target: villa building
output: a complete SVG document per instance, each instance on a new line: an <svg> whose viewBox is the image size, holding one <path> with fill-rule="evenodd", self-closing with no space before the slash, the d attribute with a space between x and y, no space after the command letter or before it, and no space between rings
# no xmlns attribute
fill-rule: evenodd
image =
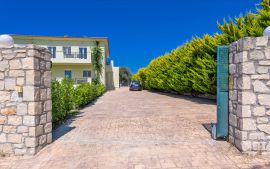
<svg viewBox="0 0 270 169"><path fill-rule="evenodd" d="M92 58L91 54L92 48L96 46L97 41L102 51L103 56L101 61L103 65L103 69L101 78L101 82L106 85L107 91L119 87L119 67L114 67L113 62L114 61L108 62L109 56L110 55L108 38L90 37L72 37L66 36L62 37L42 36L12 35L16 44L35 44L41 46L46 47L50 50L51 54L52 68L52 78L55 80L60 80L66 77L74 79L76 85L77 84L87 82L91 82L95 76L92 63Z"/></svg>

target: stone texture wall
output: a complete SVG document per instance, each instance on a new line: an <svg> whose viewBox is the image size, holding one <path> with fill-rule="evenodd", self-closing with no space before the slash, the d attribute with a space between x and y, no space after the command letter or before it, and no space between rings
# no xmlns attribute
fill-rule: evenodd
<svg viewBox="0 0 270 169"><path fill-rule="evenodd" d="M0 48L0 153L20 155L30 154L34 154L36 153L52 141L52 126L51 119L52 121L51 85L51 57L48 50L34 45L15 45L13 46Z"/></svg>
<svg viewBox="0 0 270 169"><path fill-rule="evenodd" d="M241 152L254 153L270 151L270 125L269 121L270 113L270 39L267 37L260 37L254 38L246 37L230 45L229 70L230 74L229 89L230 87L229 97L229 141L234 144Z"/></svg>

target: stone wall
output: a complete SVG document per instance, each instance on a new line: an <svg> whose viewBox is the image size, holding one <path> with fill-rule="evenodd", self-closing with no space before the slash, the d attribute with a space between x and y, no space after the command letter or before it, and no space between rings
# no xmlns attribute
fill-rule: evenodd
<svg viewBox="0 0 270 169"><path fill-rule="evenodd" d="M51 57L48 50L34 45L15 45L13 46L0 48L0 153L20 155L31 154L35 154L45 146L52 141L52 125L51 121L52 119L51 86L51 63L50 61Z"/></svg>
<svg viewBox="0 0 270 169"><path fill-rule="evenodd" d="M270 40L266 37L260 37L254 38L246 37L230 45L229 70L230 74L229 89L230 87L229 98L229 141L234 144L241 152L254 153L270 151L270 125L269 121L270 113Z"/></svg>

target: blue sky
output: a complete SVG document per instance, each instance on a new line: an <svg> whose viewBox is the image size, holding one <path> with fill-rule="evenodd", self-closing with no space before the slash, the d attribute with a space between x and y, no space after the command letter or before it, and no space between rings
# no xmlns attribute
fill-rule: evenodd
<svg viewBox="0 0 270 169"><path fill-rule="evenodd" d="M260 0L87 0L67 0L63 1L51 0L3 0L0 4L0 16L1 20L0 27L0 34L5 34L49 35L58 36L68 35L73 36L88 36L109 37L110 43L111 59L115 60L116 66L128 66L134 74L140 67L145 67L153 59L173 49L189 40L194 36L201 36L206 33L213 34L219 31L217 27L217 21L221 21L225 18L237 16L241 13L250 10L255 10L255 4L259 4Z"/></svg>

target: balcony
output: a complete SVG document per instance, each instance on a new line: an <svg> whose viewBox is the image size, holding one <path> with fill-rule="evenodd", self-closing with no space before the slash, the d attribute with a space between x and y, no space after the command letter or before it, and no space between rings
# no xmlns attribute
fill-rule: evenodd
<svg viewBox="0 0 270 169"><path fill-rule="evenodd" d="M73 64L79 63L84 64L91 64L91 53L89 52L85 54L74 52L73 52L69 54L65 54L62 52L56 52L56 54L55 58L52 58L52 62L55 63L64 64L68 63Z"/></svg>

